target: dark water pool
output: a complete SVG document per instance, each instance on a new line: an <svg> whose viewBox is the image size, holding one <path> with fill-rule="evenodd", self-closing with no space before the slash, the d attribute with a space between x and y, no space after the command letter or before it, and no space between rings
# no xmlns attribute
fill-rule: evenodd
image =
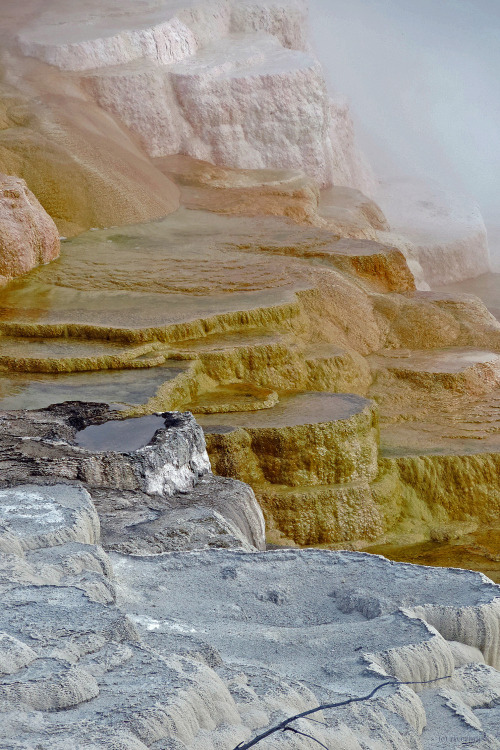
<svg viewBox="0 0 500 750"><path fill-rule="evenodd" d="M76 436L77 445L96 452L106 451L129 452L135 451L149 443L157 430L165 427L165 421L163 417L155 415L150 415L143 417L120 420L112 420L100 425L92 425L78 432Z"/></svg>

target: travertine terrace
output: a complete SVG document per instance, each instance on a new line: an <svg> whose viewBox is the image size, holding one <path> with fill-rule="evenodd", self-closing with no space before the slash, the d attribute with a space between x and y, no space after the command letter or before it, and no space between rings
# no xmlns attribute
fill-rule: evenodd
<svg viewBox="0 0 500 750"><path fill-rule="evenodd" d="M495 465L499 324L478 300L431 292L429 286L480 273L488 267L484 228L476 210L408 182L380 188L358 150L345 100L330 101L321 70L307 41L306 12L302 2L142 3L135 7L59 5L55 1L10 18L13 34L5 60L4 129L0 134L0 167L23 175L65 235L90 227L94 230L63 243L61 259L8 286L2 295L0 357L2 398L5 407L42 406L71 397L114 402L134 416L177 407L206 415L209 449L218 472L250 481L266 511L270 540L301 544L423 541L444 527L460 531L496 517L497 483L491 468L485 487L489 502L462 493L462 472L487 459ZM298 469L293 480L275 464L273 476L252 469L257 456L270 450L270 443L250 435L241 418L251 412L270 425L287 402L303 403L300 440L285 422L274 428L281 451L297 457L319 423L308 392L356 394L378 404L373 414L372 470L334 479L325 465L319 470ZM450 500L429 501L427 469L408 481L409 461L453 462L455 480L440 489ZM86 177L67 182L75 158ZM216 413L226 432L210 429ZM378 196L390 220L367 194ZM130 225L96 231L100 224ZM37 92L36 108L26 97Z"/></svg>
<svg viewBox="0 0 500 750"><path fill-rule="evenodd" d="M323 72L308 41L306 5L300 0L90 0L32 0L8 10L0 37L0 189L0 584L5 602L0 617L0 746L11 750L230 750L285 717L319 704L367 694L383 679L395 680L376 699L294 725L301 734L280 733L260 747L306 750L319 746L352 749L455 750L458 740L489 750L499 747L499 588L482 574L396 564L359 550L478 569L500 582L496 542L500 533L500 324L496 303L441 286L484 274L490 267L484 222L474 206L406 181L381 186L358 148L347 100L329 94Z"/></svg>
<svg viewBox="0 0 500 750"><path fill-rule="evenodd" d="M363 544L400 539L416 542L434 537L442 528L453 536L496 520L496 414L499 385L500 324L477 298L418 291L402 251L371 239L341 238L325 227L301 226L279 217L250 218L184 208L161 222L86 233L64 245L60 260L11 285L4 291L1 350L5 407L46 406L63 394L114 402L133 416L171 409L190 409L204 424L215 471L251 483L266 513L270 541L303 544ZM328 413L318 394L336 393L371 399L370 472L331 437L312 462L300 457ZM357 444L363 440L361 426L352 418L348 428ZM331 472L328 464L345 461L355 473ZM442 469L443 480L430 492L429 484L442 464L455 469ZM481 480L464 494L472 466ZM262 474L261 458L274 468ZM302 431L291 428L298 412ZM427 468L414 472L410 467L417 461ZM296 472L279 468L296 462ZM144 391L136 388L143 377Z"/></svg>

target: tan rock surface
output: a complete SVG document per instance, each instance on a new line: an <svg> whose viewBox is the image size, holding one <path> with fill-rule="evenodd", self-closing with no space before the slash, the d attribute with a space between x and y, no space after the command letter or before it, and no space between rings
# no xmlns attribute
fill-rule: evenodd
<svg viewBox="0 0 500 750"><path fill-rule="evenodd" d="M270 215L287 217L297 223L321 226L325 223L318 214L319 198L319 189L315 181L298 171L272 170L233 170L226 168L217 167L209 163L180 156L156 159L155 164L181 187L181 204L191 209L202 209L230 215L244 215L249 216Z"/></svg>
<svg viewBox="0 0 500 750"><path fill-rule="evenodd" d="M320 216L331 226L337 225L344 230L339 233L344 237L356 236L353 232L356 228L360 231L370 229L378 231L385 231L389 229L389 225L380 207L377 203L362 192L352 187L345 186L339 181L340 183L321 191L319 209ZM377 239L378 235L374 234L373 237L366 237Z"/></svg>
<svg viewBox="0 0 500 750"><path fill-rule="evenodd" d="M23 178L46 210L55 221L62 236L71 236L94 227L131 223L159 218L176 209L179 204L177 187L155 168L123 127L103 112L84 95L77 82L38 62L9 57L5 67L8 73L0 77L0 150L0 170Z"/></svg>
<svg viewBox="0 0 500 750"><path fill-rule="evenodd" d="M248 434L250 451L245 463L236 470L239 475L247 472L247 480L260 477L261 481L297 487L347 483L376 477L377 470L377 417L370 402L357 395L308 393L282 399L280 404L271 409L250 413L199 415L198 420L205 430L214 463L220 474L219 464L226 466L235 464L231 444L235 430L234 440L248 442L248 437L237 435L240 429Z"/></svg>
<svg viewBox="0 0 500 750"><path fill-rule="evenodd" d="M179 154L155 159L155 165L181 188L181 203L190 209L202 209L230 215L258 216L266 215L283 216L299 224L322 227L339 236L375 240L381 230L388 230L389 226L381 210L375 202L356 189L336 186L320 192L318 183L300 170L270 169L237 169L220 166Z"/></svg>

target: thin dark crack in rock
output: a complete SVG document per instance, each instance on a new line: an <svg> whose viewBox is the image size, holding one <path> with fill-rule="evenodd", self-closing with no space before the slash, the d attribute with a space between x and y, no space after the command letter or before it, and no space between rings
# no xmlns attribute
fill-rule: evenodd
<svg viewBox="0 0 500 750"><path fill-rule="evenodd" d="M314 709L310 709L287 719L258 736L246 744L240 743L233 750L248 750L269 736L280 731L291 731L298 734L303 734L292 728L288 725L301 718L305 718L318 711L341 707L354 703L366 701L372 698L381 689L390 685L425 685L444 680L451 679L452 675L446 675L446 676L424 681L418 681L402 682L393 680L382 683L372 690L370 694L336 703L320 705ZM314 738L304 734L319 744L323 747L327 747Z"/></svg>

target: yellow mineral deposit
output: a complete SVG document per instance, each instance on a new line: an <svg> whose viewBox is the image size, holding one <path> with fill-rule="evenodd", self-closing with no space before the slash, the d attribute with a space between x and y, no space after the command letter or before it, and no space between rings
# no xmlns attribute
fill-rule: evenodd
<svg viewBox="0 0 500 750"><path fill-rule="evenodd" d="M0 408L37 407L68 399L110 401L126 415L140 416L164 410L192 410L204 427L214 472L251 483L264 511L271 544L364 548L400 559L477 567L500 581L500 561L493 549L500 511L500 323L464 282L459 290L430 291L434 253L428 237L418 245L392 231L380 207L365 193L373 183L358 163L344 108L332 109L333 142L325 129L308 135L296 146L304 169L295 168L285 144L279 167L268 164L256 132L244 134L239 155L235 132L196 130L183 109L168 123L169 110L158 104L163 131L150 119L154 100L138 98L143 85L171 96L174 87L183 106L195 96L206 69L215 70L222 62L209 50L200 69L183 59L205 41L194 21L184 47L166 46L177 61L170 75L147 57L146 31L127 27L127 45L112 25L94 39L84 38L77 21L86 13L71 3L76 25L56 25L61 3L51 2L39 37L32 22L42 6L34 0L11 8L5 20L4 39L20 33L21 47L6 42L0 81L0 171L23 179L64 236L59 257L0 289ZM272 60L285 89L298 85L290 70L301 70L305 89L297 92L297 116L312 80L323 97L317 68L307 59L298 30L283 47L254 40L256 60ZM439 238L438 246L459 262L465 243ZM478 246L476 271L485 270L483 234L474 227ZM184 134L174 149L161 140L167 129ZM227 41L228 60L243 53L234 40ZM258 77L246 55L241 75ZM442 253L437 262L439 278L449 278ZM489 295L488 308L498 312L500 303ZM347 143L336 163L331 153ZM86 20L85 34L98 22Z"/></svg>

